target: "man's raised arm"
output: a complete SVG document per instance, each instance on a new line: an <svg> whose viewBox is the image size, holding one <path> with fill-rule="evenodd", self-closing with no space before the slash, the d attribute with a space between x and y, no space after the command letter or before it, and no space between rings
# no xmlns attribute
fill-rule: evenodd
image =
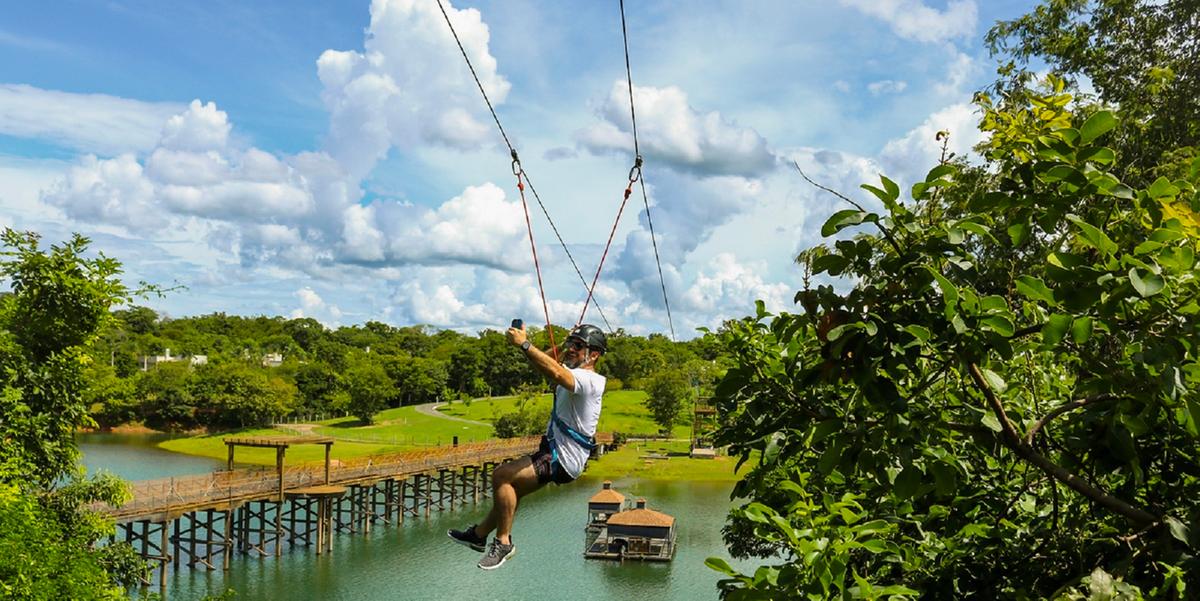
<svg viewBox="0 0 1200 601"><path fill-rule="evenodd" d="M572 372L559 363L551 356L529 343L524 327L519 329L510 327L507 331L507 337L512 345L521 348L535 368L555 383L564 387L569 391L575 391L575 380Z"/></svg>

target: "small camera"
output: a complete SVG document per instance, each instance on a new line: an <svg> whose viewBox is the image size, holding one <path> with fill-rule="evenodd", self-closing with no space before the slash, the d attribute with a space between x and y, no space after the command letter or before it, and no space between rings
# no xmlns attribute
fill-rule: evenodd
<svg viewBox="0 0 1200 601"><path fill-rule="evenodd" d="M518 318L517 319L513 319L511 323L511 327L515 329L523 329L523 320Z"/></svg>

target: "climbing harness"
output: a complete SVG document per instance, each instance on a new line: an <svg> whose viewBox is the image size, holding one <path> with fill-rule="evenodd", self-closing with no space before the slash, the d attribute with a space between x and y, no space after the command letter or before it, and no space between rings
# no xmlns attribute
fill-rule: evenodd
<svg viewBox="0 0 1200 601"><path fill-rule="evenodd" d="M594 438L583 434L568 425L557 413L557 394L555 394L551 415L552 425L548 425L546 436L551 452L552 466L561 465L559 460L558 445L555 435L554 428L556 427L584 449L590 455L596 446Z"/></svg>

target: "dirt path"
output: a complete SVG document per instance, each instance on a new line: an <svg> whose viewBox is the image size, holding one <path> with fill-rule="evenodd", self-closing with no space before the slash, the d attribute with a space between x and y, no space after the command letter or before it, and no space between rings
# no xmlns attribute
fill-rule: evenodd
<svg viewBox="0 0 1200 601"><path fill-rule="evenodd" d="M314 435L314 429L320 426L316 424L299 423L301 424L274 424L274 427L295 432L297 435L306 436Z"/></svg>
<svg viewBox="0 0 1200 601"><path fill-rule="evenodd" d="M416 411L422 414L475 425L492 426L486 422L472 420L450 415L449 415L436 410L446 403L428 403L415 406Z"/></svg>

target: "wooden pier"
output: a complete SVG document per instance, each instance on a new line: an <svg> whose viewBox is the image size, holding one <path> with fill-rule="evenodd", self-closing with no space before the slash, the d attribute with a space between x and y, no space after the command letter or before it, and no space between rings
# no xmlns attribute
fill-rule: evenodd
<svg viewBox="0 0 1200 601"><path fill-rule="evenodd" d="M157 585L165 597L168 568L227 569L233 556L280 556L284 549L308 548L318 555L332 553L334 534L368 534L372 527L402 523L406 517L428 517L431 512L476 502L491 494L491 473L500 462L536 451L540 438L532 437L437 447L386 455L364 457L331 464L328 460L328 441L306 439L229 439L231 463L234 445L277 447L277 469L257 468L219 471L209 474L131 483L132 500L118 507L100 505L95 508L117 521L117 533L111 540L127 541L142 557L159 565L142 579L146 586ZM288 445L304 443L326 444L326 463L285 468L283 457Z"/></svg>

